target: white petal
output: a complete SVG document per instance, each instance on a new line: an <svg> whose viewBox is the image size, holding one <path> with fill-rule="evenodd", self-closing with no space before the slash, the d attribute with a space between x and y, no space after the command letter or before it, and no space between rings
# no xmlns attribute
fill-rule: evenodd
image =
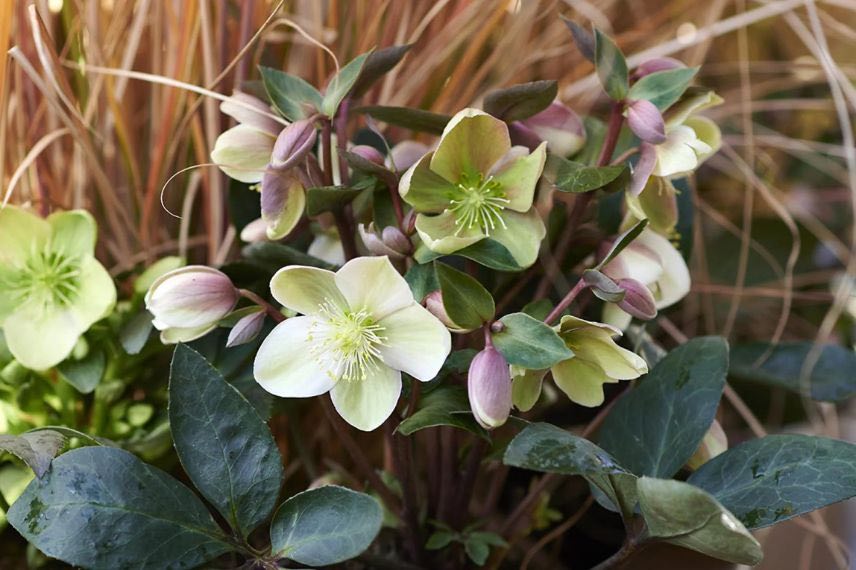
<svg viewBox="0 0 856 570"><path fill-rule="evenodd" d="M399 398L401 390L401 373L378 362L378 365L369 371L365 379L352 381L340 380L331 391L331 398L335 408L345 421L351 425L363 431L372 431L378 427L393 413Z"/></svg>
<svg viewBox="0 0 856 570"><path fill-rule="evenodd" d="M348 262L335 273L335 283L353 311L367 309L377 322L391 313L406 307L414 302L412 293L406 281L395 269L387 257L359 257Z"/></svg>
<svg viewBox="0 0 856 570"><path fill-rule="evenodd" d="M299 398L316 396L328 392L336 382L321 367L312 354L308 336L313 317L295 317L286 320L275 327L262 343L254 360L254 377L264 390L272 394L282 397Z"/></svg>
<svg viewBox="0 0 856 570"><path fill-rule="evenodd" d="M691 280L688 268L685 261L678 250L664 237L649 229L645 229L636 240L642 245L654 251L661 260L663 270L656 282L655 298L657 309L668 307L676 303L689 293L691 285Z"/></svg>
<svg viewBox="0 0 856 570"><path fill-rule="evenodd" d="M214 148L211 153L212 160L220 167L223 172L233 179L247 183L255 183L261 181L264 171L270 160L275 138L268 134L246 125L239 125L224 132L216 139Z"/></svg>
<svg viewBox="0 0 856 570"><path fill-rule="evenodd" d="M333 265L342 266L345 262L345 256L343 247L338 235L332 235L325 233L316 235L307 250L308 254Z"/></svg>
<svg viewBox="0 0 856 570"><path fill-rule="evenodd" d="M602 319L604 323L621 330L625 330L631 324L632 316L620 308L616 304L610 303L605 303L604 305Z"/></svg>
<svg viewBox="0 0 856 570"><path fill-rule="evenodd" d="M285 125L272 118L273 111L264 101L246 93L235 91L230 100L222 102L220 108L222 112L232 117L242 124L251 126L272 136L276 137ZM258 112L251 110L255 108Z"/></svg>
<svg viewBox="0 0 856 570"><path fill-rule="evenodd" d="M39 304L31 304L26 302L19 309L8 316L4 322L4 331L6 342L11 353L24 367L36 370L48 369L63 361L71 352L81 335L89 325L82 326L73 310L56 307L45 308Z"/></svg>
<svg viewBox="0 0 856 570"><path fill-rule="evenodd" d="M304 315L317 315L324 303L331 303L343 311L347 310L348 304L337 287L334 272L318 268L306 266L290 266L279 270L271 280L270 287L273 297L284 306Z"/></svg>
<svg viewBox="0 0 856 570"><path fill-rule="evenodd" d="M160 339L163 344L175 344L181 342L189 342L202 337L217 328L217 323L196 327L186 328L168 327L164 328L156 325L156 328L162 331L160 335Z"/></svg>
<svg viewBox="0 0 856 570"><path fill-rule="evenodd" d="M384 328L383 335L386 339L384 345L380 347L381 357L386 364L394 369L403 371L421 381L429 381L437 375L451 349L451 335L444 325L426 309L414 302L410 306L386 316L378 324Z"/></svg>

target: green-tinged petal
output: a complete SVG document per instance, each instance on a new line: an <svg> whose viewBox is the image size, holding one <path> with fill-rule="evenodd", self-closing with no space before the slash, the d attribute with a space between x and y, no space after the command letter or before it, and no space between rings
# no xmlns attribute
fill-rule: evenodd
<svg viewBox="0 0 856 570"><path fill-rule="evenodd" d="M699 145L696 149L700 163L720 149L722 141L722 137L720 129L713 121L706 117L695 116L687 119L684 124L695 132L698 140L706 146L706 148Z"/></svg>
<svg viewBox="0 0 856 570"><path fill-rule="evenodd" d="M456 223L456 217L452 212L447 211L435 216L417 215L415 227L424 244L434 252L442 254L451 254L477 242L486 237L478 226L463 228L459 231L459 227Z"/></svg>
<svg viewBox="0 0 856 570"><path fill-rule="evenodd" d="M158 260L144 270L139 276L134 283L134 291L139 294L145 294L150 288L155 281L165 274L186 265L186 261L183 257L177 256L168 256Z"/></svg>
<svg viewBox="0 0 856 570"><path fill-rule="evenodd" d="M697 153L692 145L698 140L694 130L684 125L679 125L668 131L666 141L656 146L657 162L653 172L654 176L661 176L665 177L679 175L693 171L699 164Z"/></svg>
<svg viewBox="0 0 856 570"><path fill-rule="evenodd" d="M399 192L403 199L418 211L429 213L440 213L449 206L450 194L455 191L455 185L431 170L428 165L434 153L427 153L408 169L401 178L399 185Z"/></svg>
<svg viewBox="0 0 856 570"><path fill-rule="evenodd" d="M15 206L7 206L0 210L0 261L17 265L22 264L31 253L41 250L49 240L50 232L50 226L47 221L37 216Z"/></svg>
<svg viewBox="0 0 856 570"><path fill-rule="evenodd" d="M287 308L305 315L315 315L322 311L322 305L330 304L344 312L348 310L348 304L336 285L335 274L330 271L318 268L306 266L290 266L279 270L271 280L270 287L273 297L281 304Z"/></svg>
<svg viewBox="0 0 856 570"><path fill-rule="evenodd" d="M238 125L222 133L217 139L211 157L224 173L236 180L247 183L256 183L261 181L264 172L270 160L275 138L267 133L246 125Z"/></svg>
<svg viewBox="0 0 856 570"><path fill-rule="evenodd" d="M76 315L83 330L87 330L92 324L109 315L116 303L117 295L115 284L107 271L95 258L89 257L82 261L79 269L80 273L78 279L78 294L72 301L70 307Z"/></svg>
<svg viewBox="0 0 856 570"><path fill-rule="evenodd" d="M430 162L430 169L451 182L457 182L464 173L472 175L485 174L511 147L507 126L504 122L476 109L469 108L461 111L452 118L447 125Z"/></svg>
<svg viewBox="0 0 856 570"><path fill-rule="evenodd" d="M632 316L616 305L617 304L607 303L604 305L602 318L603 322L621 330L626 330L632 321Z"/></svg>
<svg viewBox="0 0 856 570"><path fill-rule="evenodd" d="M345 256L342 243L337 233L320 233L314 237L307 250L309 255L336 266L342 266L345 262Z"/></svg>
<svg viewBox="0 0 856 570"><path fill-rule="evenodd" d="M691 115L705 109L721 104L724 100L711 90L695 88L690 88L684 96L676 103L668 109L664 116L665 122L667 129L677 125L683 124Z"/></svg>
<svg viewBox="0 0 856 570"><path fill-rule="evenodd" d="M552 368L553 377L556 384L571 400L583 406L594 407L601 405L604 401L603 383L612 382L601 369L591 363L576 358L572 358L559 363Z"/></svg>
<svg viewBox="0 0 856 570"><path fill-rule="evenodd" d="M506 227L499 226L489 236L505 247L511 254L519 266L523 268L531 266L537 258L540 245L546 234L546 228L538 212L533 208L525 213L520 213L506 210L501 214Z"/></svg>
<svg viewBox="0 0 856 570"><path fill-rule="evenodd" d="M621 335L621 332L607 324L594 321L590 321L570 315L566 315L561 318L558 330L559 336L564 336L578 332L583 332L591 330L595 331L595 334L600 334L601 331L607 334L609 338Z"/></svg>
<svg viewBox="0 0 856 570"><path fill-rule="evenodd" d="M645 360L634 353L615 344L606 333L602 332L591 334L586 338L568 342L568 346L573 350L579 359L594 363L608 376L613 379L622 380L634 379L648 372Z"/></svg>
<svg viewBox="0 0 856 570"><path fill-rule="evenodd" d="M375 366L368 370L366 378L353 381L339 380L330 392L334 406L342 418L351 425L363 431L371 431L377 428L391 415L395 408L401 392L401 373L377 361Z"/></svg>
<svg viewBox="0 0 856 570"><path fill-rule="evenodd" d="M277 240L285 237L292 231L302 217L305 208L306 196L304 186L297 176L275 172L269 172L264 174L261 190L262 217L267 224L266 236L271 240Z"/></svg>
<svg viewBox="0 0 856 570"><path fill-rule="evenodd" d="M97 237L97 225L92 215L83 210L72 210L74 211L58 212L51 215L46 219L52 229L52 233L50 241L51 249L56 252L60 252L68 256L81 256L93 254Z"/></svg>
<svg viewBox="0 0 856 570"><path fill-rule="evenodd" d="M537 402L540 396L542 388L542 381L548 370L516 370L517 367L512 367L512 397L514 406L521 411L525 412L531 409Z"/></svg>
<svg viewBox="0 0 856 570"><path fill-rule="evenodd" d="M261 387L269 393L282 397L299 398L316 396L325 393L331 389L336 382L319 364L313 354L313 347L309 339L314 317L293 317L277 325L265 339L258 350L254 363L254 377Z"/></svg>
<svg viewBox="0 0 856 570"><path fill-rule="evenodd" d="M546 142L538 146L536 150L526 156L516 159L496 173L493 179L500 183L501 188L509 202L505 207L518 212L526 212L531 208L538 181L542 173L546 159Z"/></svg>
<svg viewBox="0 0 856 570"><path fill-rule="evenodd" d="M43 370L53 367L68 357L82 333L86 330L72 310L67 308L53 308L45 311L41 305L26 304L6 318L4 322L4 334L9 349L13 356L25 367L36 370Z"/></svg>
<svg viewBox="0 0 856 570"><path fill-rule="evenodd" d="M669 235L675 228L678 218L676 191L670 180L663 177L651 176L640 194L636 196L629 192L625 194L625 201L629 211L637 220L648 219L649 223L648 227L664 235Z"/></svg>
<svg viewBox="0 0 856 570"><path fill-rule="evenodd" d="M394 369L403 371L421 381L429 381L436 376L451 350L451 335L444 325L426 309L415 302L409 306L393 313L380 320L378 324L383 327L384 344L379 347L381 357L385 364Z"/></svg>
<svg viewBox="0 0 856 570"><path fill-rule="evenodd" d="M335 273L335 283L353 311L366 309L377 322L394 312L409 306L414 302L412 291L406 281L395 269L385 255L377 257L359 257L348 262Z"/></svg>
<svg viewBox="0 0 856 570"><path fill-rule="evenodd" d="M676 303L689 293L691 286L691 277L685 261L678 250L664 237L646 228L637 238L636 242L654 252L661 261L662 273L656 278L656 283L641 281L652 289L658 309L668 307Z"/></svg>
<svg viewBox="0 0 856 570"><path fill-rule="evenodd" d="M21 301L21 296L26 294L19 291L13 291L20 277L20 270L16 267L10 264L0 263L0 293L0 323L1 327L6 317L17 309Z"/></svg>
<svg viewBox="0 0 856 570"><path fill-rule="evenodd" d="M183 328L168 328L160 332L160 339L163 344L176 344L180 342L184 343L192 341L200 338L217 328L217 323L212 324L199 327Z"/></svg>

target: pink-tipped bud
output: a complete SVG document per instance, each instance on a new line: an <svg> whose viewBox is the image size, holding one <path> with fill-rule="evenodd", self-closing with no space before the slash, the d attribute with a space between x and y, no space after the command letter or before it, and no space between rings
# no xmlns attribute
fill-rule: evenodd
<svg viewBox="0 0 856 570"><path fill-rule="evenodd" d="M227 338L226 347L229 348L247 343L256 338L261 330L264 323L265 315L264 310L259 310L243 317L238 321L231 330Z"/></svg>
<svg viewBox="0 0 856 570"><path fill-rule="evenodd" d="M408 254L412 249L412 245L409 239L397 227L391 226L387 226L382 230L381 235L383 243L391 249L402 254Z"/></svg>
<svg viewBox="0 0 856 570"><path fill-rule="evenodd" d="M658 108L654 104L647 100L638 100L630 103L627 108L627 117L628 125L633 132L637 136L644 142L655 144L660 144L666 140L664 119Z"/></svg>
<svg viewBox="0 0 856 570"><path fill-rule="evenodd" d="M271 157L271 167L278 170L284 170L296 167L315 145L317 134L312 120L304 119L293 123L281 131L274 145Z"/></svg>
<svg viewBox="0 0 856 570"><path fill-rule="evenodd" d="M618 280L617 285L624 290L624 296L622 300L618 302L618 306L627 313L641 320L650 320L657 316L656 302L650 290L645 285L634 279L626 278Z"/></svg>
<svg viewBox="0 0 856 570"><path fill-rule="evenodd" d="M217 270L206 266L188 266L168 272L154 282L145 296L146 307L154 315L153 324L159 331L169 328L189 328L202 327L214 324L231 312L238 301L239 293L227 275Z"/></svg>
<svg viewBox="0 0 856 570"><path fill-rule="evenodd" d="M370 162L383 166L385 159L384 155L374 147L367 145L356 145L350 149L350 152L357 155Z"/></svg>
<svg viewBox="0 0 856 570"><path fill-rule="evenodd" d="M632 73L634 79L638 79L644 76L652 73L685 67L685 64L676 59L668 57L660 57L645 61L634 69L633 74Z"/></svg>
<svg viewBox="0 0 856 570"><path fill-rule="evenodd" d="M460 326L453 322L445 310L441 291L436 290L429 293L424 299L424 304L427 310L439 320L448 328L456 331L460 330Z"/></svg>
<svg viewBox="0 0 856 570"><path fill-rule="evenodd" d="M547 142L548 150L553 154L564 157L570 156L579 150L585 144L585 129L583 123L577 114L568 107L557 101L553 101L547 108L533 116L518 123L536 135L542 140Z"/></svg>
<svg viewBox="0 0 856 570"><path fill-rule="evenodd" d="M512 385L509 365L503 356L492 346L487 346L472 359L468 375L468 393L472 411L479 424L487 429L497 428L506 422L510 414L512 406Z"/></svg>
<svg viewBox="0 0 856 570"><path fill-rule="evenodd" d="M362 240L367 249L374 255L383 256L388 256L392 259L402 259L413 249L410 241L398 228L391 226L385 228L378 234L372 222L368 227L362 224L358 225L358 229Z"/></svg>

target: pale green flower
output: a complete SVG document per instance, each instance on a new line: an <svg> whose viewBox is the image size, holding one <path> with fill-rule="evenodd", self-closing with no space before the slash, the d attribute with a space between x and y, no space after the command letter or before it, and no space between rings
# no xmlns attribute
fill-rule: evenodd
<svg viewBox="0 0 856 570"><path fill-rule="evenodd" d="M524 147L511 147L507 124L477 109L464 109L449 121L435 150L424 155L402 177L399 188L402 198L418 212L415 227L424 244L435 253L450 254L487 238L495 240L507 249L522 268L535 262L541 241L545 235L545 225L532 205L536 187L546 161L546 142L531 153Z"/></svg>
<svg viewBox="0 0 856 570"><path fill-rule="evenodd" d="M287 319L275 327L261 345L254 363L254 377L264 389L277 396L297 398L317 396L329 392L336 410L348 423L361 430L370 431L381 425L395 409L401 390L401 371L421 381L429 381L435 377L450 351L451 343L450 333L436 318L414 300L411 290L386 257L360 257L350 261L336 272L305 266L291 266L281 269L271 280L271 291L275 299L287 308L304 315Z"/></svg>
<svg viewBox="0 0 856 570"><path fill-rule="evenodd" d="M44 219L16 207L8 206L0 211L0 324L12 355L24 366L38 370L47 369L61 362L69 355L81 336L91 325L109 314L116 302L116 288L109 274L94 256L97 227L91 215L81 210L56 213Z"/></svg>

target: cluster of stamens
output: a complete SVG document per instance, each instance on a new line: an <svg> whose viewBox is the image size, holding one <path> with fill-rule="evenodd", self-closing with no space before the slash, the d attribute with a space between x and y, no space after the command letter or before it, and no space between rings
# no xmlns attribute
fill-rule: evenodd
<svg viewBox="0 0 856 570"><path fill-rule="evenodd" d="M20 299L26 298L31 302L35 302L40 305L46 310L58 306L70 305L78 294L78 279L80 272L76 258L67 256L54 251L44 251L34 252L29 256L23 266L13 273L9 275L3 284L3 288Z"/></svg>
<svg viewBox="0 0 856 570"><path fill-rule="evenodd" d="M505 195L499 182L490 177L485 180L481 174L475 175L464 173L456 186L456 190L450 202L449 210L454 213L457 228L455 234L459 236L462 231L476 227L487 235L498 226L507 227L501 215L502 210L506 207L509 202Z"/></svg>
<svg viewBox="0 0 856 570"><path fill-rule="evenodd" d="M365 380L370 372L379 364L380 348L385 343L384 328L375 323L370 313L364 309L356 311L345 311L328 301L321 305L320 314L315 317L310 327L308 339L311 353L319 364L333 380L343 379L347 381Z"/></svg>

